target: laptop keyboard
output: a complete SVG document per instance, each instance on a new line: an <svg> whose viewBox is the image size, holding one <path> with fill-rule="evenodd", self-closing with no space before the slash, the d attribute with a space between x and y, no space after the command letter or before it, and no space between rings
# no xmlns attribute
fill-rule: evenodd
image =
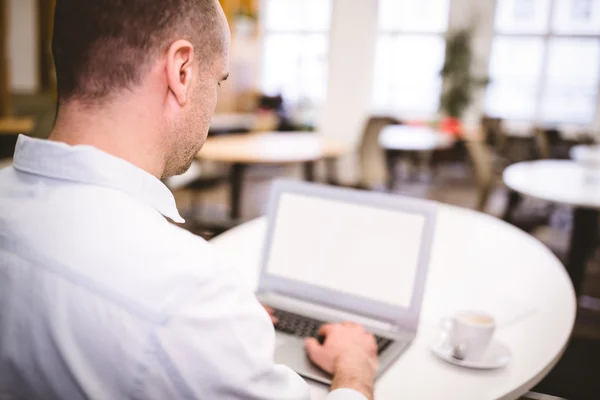
<svg viewBox="0 0 600 400"><path fill-rule="evenodd" d="M274 314L280 321L275 325L275 329L278 331L300 337L318 337L319 327L325 323L318 320L281 310L274 310ZM375 337L378 348L378 353L380 353L388 347L392 342L392 340L376 336Z"/></svg>

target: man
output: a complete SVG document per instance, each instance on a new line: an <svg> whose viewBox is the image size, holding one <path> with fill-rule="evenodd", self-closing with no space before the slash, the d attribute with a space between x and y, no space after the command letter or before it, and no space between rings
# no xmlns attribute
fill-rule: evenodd
<svg viewBox="0 0 600 400"><path fill-rule="evenodd" d="M308 385L288 367L274 364L275 335L269 315L229 269L220 264L209 244L167 221L182 222L171 194L159 179L184 172L204 143L216 102L219 82L227 78L229 34L226 20L217 0L57 0L53 48L58 82L59 108L56 124L48 141L19 137L13 167L0 171L0 398L5 399L308 399ZM358 325L347 323L321 327L326 339L322 346L314 338L305 342L308 355L318 365L335 376L329 399L371 399L377 360L374 338Z"/></svg>

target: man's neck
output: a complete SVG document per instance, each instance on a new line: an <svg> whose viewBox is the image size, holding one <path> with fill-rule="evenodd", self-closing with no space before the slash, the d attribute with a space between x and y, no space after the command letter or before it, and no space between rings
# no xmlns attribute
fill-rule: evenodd
<svg viewBox="0 0 600 400"><path fill-rule="evenodd" d="M145 111L126 103L116 104L103 108L97 107L84 107L74 102L70 102L59 108L56 123L49 138L50 140L63 142L70 145L89 145L129 162L134 165L159 178L163 175L165 156L157 140L159 133L155 119L151 112Z"/></svg>

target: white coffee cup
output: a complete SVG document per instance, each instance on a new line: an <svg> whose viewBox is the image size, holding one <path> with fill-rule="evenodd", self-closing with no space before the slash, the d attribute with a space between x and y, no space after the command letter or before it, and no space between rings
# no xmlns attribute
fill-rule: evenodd
<svg viewBox="0 0 600 400"><path fill-rule="evenodd" d="M453 356L458 359L472 361L477 361L481 359L492 339L496 325L493 317L486 313L477 311L465 311L455 314L449 321L448 337L453 350Z"/></svg>

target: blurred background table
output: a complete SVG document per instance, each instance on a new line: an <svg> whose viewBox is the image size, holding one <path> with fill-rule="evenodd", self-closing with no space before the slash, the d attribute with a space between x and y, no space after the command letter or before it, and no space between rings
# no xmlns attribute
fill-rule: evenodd
<svg viewBox="0 0 600 400"><path fill-rule="evenodd" d="M452 147L456 140L452 135L424 126L396 125L390 125L383 128L379 135L379 144L385 151L388 174L387 185L390 192L393 188L395 183L395 172L398 161L416 154L416 164L428 159L432 152L436 150L448 149Z"/></svg>
<svg viewBox="0 0 600 400"><path fill-rule="evenodd" d="M569 339L575 318L576 303L572 285L560 261L544 246L532 237L505 222L484 214L452 206L440 205L419 330L416 340L411 346L376 383L376 399L516 399L538 383L551 369L561 356ZM440 320L453 311L468 308L486 308L499 319L496 338L506 344L514 356L511 363L503 369L487 371L465 369L444 362L431 353L430 347L439 337ZM267 219L261 218L241 225L211 240L220 254L252 290L256 288ZM313 399L324 399L327 393L326 386L310 383ZM361 283L377 290L377 277L371 281ZM341 248L331 251L345 251Z"/></svg>
<svg viewBox="0 0 600 400"><path fill-rule="evenodd" d="M311 181L315 180L315 162L327 158L331 159L342 155L345 150L345 146L337 141L324 138L312 132L265 132L251 134L229 135L208 138L197 158L202 160L226 163L231 165L229 178L230 182L230 219L235 220L240 219L241 195L244 172L247 166L265 164L277 165L296 164L304 164L304 179Z"/></svg>
<svg viewBox="0 0 600 400"><path fill-rule="evenodd" d="M257 118L254 113L220 113L218 114L214 114L211 120L210 129L210 134L216 134L238 132L248 132L252 130L256 123Z"/></svg>
<svg viewBox="0 0 600 400"><path fill-rule="evenodd" d="M382 147L387 150L398 151L430 151L438 149L445 149L450 147L454 144L455 140L451 135L428 127L404 125L391 125L382 129L379 138L379 142Z"/></svg>
<svg viewBox="0 0 600 400"><path fill-rule="evenodd" d="M564 204L574 207L573 220L569 249L566 259L566 267L577 293L581 293L586 264L597 243L599 222L600 204L600 183L599 172L584 166L577 162L566 160L539 160L537 161L516 163L506 168L503 174L503 180L506 186L511 190L505 219L510 219L512 212L521 200L521 195L527 196L555 203Z"/></svg>
<svg viewBox="0 0 600 400"><path fill-rule="evenodd" d="M0 135L5 134L17 134L21 133L26 134L30 133L33 129L35 125L35 121L31 118L21 117L5 117L0 119Z"/></svg>
<svg viewBox="0 0 600 400"><path fill-rule="evenodd" d="M600 168L600 145L575 145L570 151L570 155L572 159L586 166Z"/></svg>

